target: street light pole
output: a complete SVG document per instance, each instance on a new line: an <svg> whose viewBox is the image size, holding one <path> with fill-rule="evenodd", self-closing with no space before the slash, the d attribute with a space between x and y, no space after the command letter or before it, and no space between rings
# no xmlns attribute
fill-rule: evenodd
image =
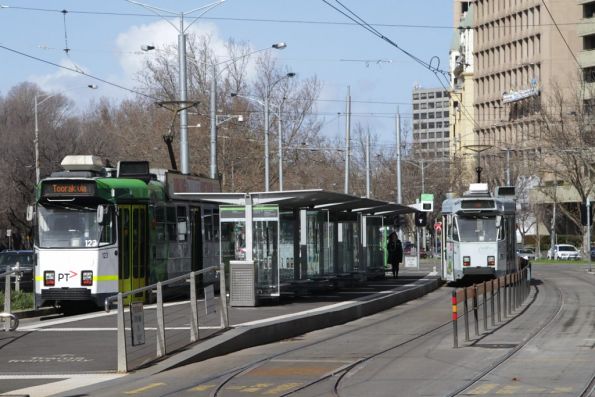
<svg viewBox="0 0 595 397"><path fill-rule="evenodd" d="M224 2L226 0L219 0L213 3L197 8L185 13L183 12L178 13L131 0L126 0L130 3L140 6L149 10L162 18L171 25L178 31L179 78L180 100L180 152L181 174L189 174L188 128L187 97L187 74L186 51L186 30L204 14ZM200 10L204 10L195 20L195 21L184 27L184 16L189 15ZM163 16L159 12L179 16L180 20L178 28Z"/></svg>
<svg viewBox="0 0 595 397"><path fill-rule="evenodd" d="M282 144L283 146L282 125L282 107L283 101L278 106L278 146L278 162L279 184L279 191L283 191L283 151Z"/></svg>
<svg viewBox="0 0 595 397"><path fill-rule="evenodd" d="M73 87L51 95L41 95L35 94L34 99L34 146L35 164L36 186L40 181L40 164L39 141L39 132L38 111L38 107L45 102L50 99L56 96L64 93L73 89L79 88L81 87ZM87 88L94 89L99 88L95 85L91 84L86 86ZM38 101L39 97L42 97L45 96L44 100Z"/></svg>
<svg viewBox="0 0 595 397"><path fill-rule="evenodd" d="M264 110L264 150L265 186L265 192L268 192L270 187L269 180L269 125L270 113L269 109L270 105L270 90L281 81L286 78L292 78L297 74L290 72L280 78L272 84L267 84L265 90L264 102L252 97L240 95L236 93L231 93L232 98L236 96L253 101L263 106ZM280 163L279 168L280 172L280 184L282 182L282 154L280 154ZM282 138L281 136L282 132L280 128L279 132L280 152L282 149ZM281 105L278 108L279 112L278 117L280 118ZM281 185L280 185L280 190L282 190ZM281 120L280 122L279 127L281 124Z"/></svg>

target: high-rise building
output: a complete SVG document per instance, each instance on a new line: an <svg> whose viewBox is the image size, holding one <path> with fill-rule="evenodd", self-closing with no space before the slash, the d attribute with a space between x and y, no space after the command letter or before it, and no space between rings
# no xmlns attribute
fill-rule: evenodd
<svg viewBox="0 0 595 397"><path fill-rule="evenodd" d="M450 151L451 163L458 172L451 173L451 187L466 186L470 183L475 181L475 171L478 146L478 139L475 131L474 98L474 62L473 53L474 35L473 24L474 6L471 0L455 0L453 12L455 19L455 30L449 54L449 68L451 77L450 102Z"/></svg>
<svg viewBox="0 0 595 397"><path fill-rule="evenodd" d="M582 47L577 32L577 25L581 18L581 7L589 9L595 1L573 0L515 0L477 0L474 4L474 86L475 130L480 144L494 148L488 155L497 155L499 149L511 149L520 150L534 147L539 144L535 138L539 136L538 114L548 98L558 92L569 94L575 87L582 66L578 65L576 55ZM590 37L585 31L582 43L595 47L595 35ZM590 55L591 62L595 67L595 56Z"/></svg>
<svg viewBox="0 0 595 397"><path fill-rule="evenodd" d="M442 88L430 88L428 89L416 87L413 91L412 96L413 102L413 142L414 152L423 159L449 158L449 96L448 92Z"/></svg>

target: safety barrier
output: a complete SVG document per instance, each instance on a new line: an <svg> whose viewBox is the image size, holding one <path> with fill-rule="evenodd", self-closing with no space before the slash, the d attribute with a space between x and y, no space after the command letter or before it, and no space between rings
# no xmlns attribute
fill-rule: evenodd
<svg viewBox="0 0 595 397"><path fill-rule="evenodd" d="M105 311L109 313L112 302L117 302L117 372L128 372L129 368L138 367L175 350L183 348L199 340L199 322L211 319L211 315L216 311L214 307L214 294L212 285L205 287L203 306L204 314L199 320L199 306L196 289L196 278L200 276L205 277L219 273L219 283L220 319L219 324L212 327L218 331L229 328L225 274L223 266L219 267L215 266L193 272L147 286L108 297L105 301ZM163 297L163 287L174 284L177 288L180 283L188 283L190 300L188 306L183 303L167 305L168 313L164 312L166 308ZM156 294L156 302L154 314L147 316L149 323L155 324L151 327L145 327L145 310L141 302L131 302L128 311L130 315L128 328L126 324L124 302L125 298L143 296L147 292ZM145 330L154 331L150 339L155 343L156 354L150 352L151 346L147 347L145 336ZM184 332L189 324L190 336L184 337ZM170 332L166 336L166 323Z"/></svg>
<svg viewBox="0 0 595 397"><path fill-rule="evenodd" d="M453 290L451 299L453 334L453 347L458 348L458 318L464 318L465 343L470 341L469 318L472 312L475 337L480 335L480 306L482 307L481 314L484 331L488 332L488 317L492 327L506 319L513 316L514 311L520 307L529 294L530 290L530 265L520 271L467 287ZM462 313L458 310L461 303L463 307ZM488 305L490 310L488 315ZM471 303L471 309L468 308Z"/></svg>
<svg viewBox="0 0 595 397"><path fill-rule="evenodd" d="M4 328L6 332L10 331L14 331L18 326L19 322L17 317L11 313L11 302L12 298L11 293L11 276L16 275L16 289L18 292L18 283L20 272L17 265L17 269L11 270L10 266L6 266L6 270L4 273L0 273L0 278L5 278L4 303L4 312L0 314L0 322L4 322L4 327L0 327L0 328Z"/></svg>

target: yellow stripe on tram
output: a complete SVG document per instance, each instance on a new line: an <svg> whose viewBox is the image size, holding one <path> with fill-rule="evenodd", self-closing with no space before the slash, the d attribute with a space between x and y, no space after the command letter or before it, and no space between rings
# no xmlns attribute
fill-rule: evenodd
<svg viewBox="0 0 595 397"><path fill-rule="evenodd" d="M93 281L118 281L118 275L105 275L101 276L95 276L93 277Z"/></svg>

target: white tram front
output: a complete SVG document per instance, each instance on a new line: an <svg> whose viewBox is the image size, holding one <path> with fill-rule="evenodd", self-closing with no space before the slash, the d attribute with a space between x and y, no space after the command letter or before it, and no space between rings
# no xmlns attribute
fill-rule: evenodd
<svg viewBox="0 0 595 397"><path fill-rule="evenodd" d="M479 183L470 185L470 189L461 197L449 197L442 203L442 215L443 227L441 240L442 244L441 267L443 279L447 281L457 281L466 276L482 276L495 277L516 271L515 242L515 218L516 204L514 200L514 187L498 188L495 195L491 195L488 190L487 184Z"/></svg>

